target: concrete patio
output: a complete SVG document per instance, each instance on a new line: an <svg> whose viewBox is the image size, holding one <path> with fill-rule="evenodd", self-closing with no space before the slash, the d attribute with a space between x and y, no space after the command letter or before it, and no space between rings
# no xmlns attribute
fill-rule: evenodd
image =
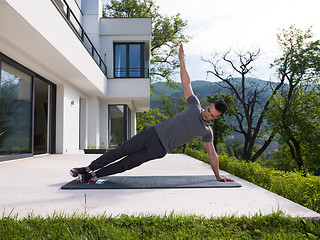
<svg viewBox="0 0 320 240"><path fill-rule="evenodd" d="M189 215L194 214L209 217L234 215L238 216L245 215L250 216L256 214L268 214L280 210L286 214L294 217L298 216L315 220L320 219L319 214L293 202L221 170L222 175L233 178L243 186L240 188L162 189L88 190L63 190L59 187L74 179L69 175L69 170L73 167L85 166L100 155L70 154L63 155L48 155L31 158L0 162L0 190L1 194L0 201L0 208L4 217L8 215L22 217L29 214L45 216L60 213L70 215L75 213L79 214L86 213L90 215L99 215L103 214L115 216L122 214L136 215L143 214L163 215L172 213ZM162 159L151 161L135 169L126 172L121 175L140 176L203 175L212 174L210 166L202 162L183 154L169 155Z"/></svg>

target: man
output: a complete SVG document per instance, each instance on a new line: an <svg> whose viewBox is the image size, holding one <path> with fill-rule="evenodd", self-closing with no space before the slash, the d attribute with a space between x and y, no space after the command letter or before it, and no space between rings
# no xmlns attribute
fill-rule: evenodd
<svg viewBox="0 0 320 240"><path fill-rule="evenodd" d="M127 141L116 149L107 152L92 162L89 166L80 168L73 168L70 172L73 177L78 177L81 183L94 183L99 177L111 175L131 169L140 165L145 162L155 159L164 157L170 151L188 142L194 138L202 137L203 145L208 154L211 167L218 181L233 181L232 179L220 176L219 169L219 160L213 144L213 134L210 125L210 121L221 117L229 108L223 100L219 100L212 103L204 110L200 107L200 102L194 94L191 85L191 81L185 65L183 44L181 44L179 49L180 71L181 80L184 92L184 96L187 101L188 105L184 110L175 116L159 124L145 129Z"/></svg>

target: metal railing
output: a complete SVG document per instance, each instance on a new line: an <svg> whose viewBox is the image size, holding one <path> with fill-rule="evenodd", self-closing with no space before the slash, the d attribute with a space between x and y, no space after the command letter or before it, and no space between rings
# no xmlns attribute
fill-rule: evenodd
<svg viewBox="0 0 320 240"><path fill-rule="evenodd" d="M148 78L149 76L149 68L115 68L114 71L114 78Z"/></svg>
<svg viewBox="0 0 320 240"><path fill-rule="evenodd" d="M91 41L77 18L65 0L51 0L55 6L59 9L61 13L65 18L68 23L73 30L81 41L92 57L98 65L106 77L107 75L107 68L104 62L100 56L98 52Z"/></svg>

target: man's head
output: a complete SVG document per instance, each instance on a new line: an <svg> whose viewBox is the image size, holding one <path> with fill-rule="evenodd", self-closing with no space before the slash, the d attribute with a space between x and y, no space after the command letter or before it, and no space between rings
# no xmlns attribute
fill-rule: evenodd
<svg viewBox="0 0 320 240"><path fill-rule="evenodd" d="M229 108L228 107L226 103L223 99L219 99L221 100L217 100L210 104L203 113L203 119L208 122L214 119L218 119L219 118L225 113L226 113Z"/></svg>

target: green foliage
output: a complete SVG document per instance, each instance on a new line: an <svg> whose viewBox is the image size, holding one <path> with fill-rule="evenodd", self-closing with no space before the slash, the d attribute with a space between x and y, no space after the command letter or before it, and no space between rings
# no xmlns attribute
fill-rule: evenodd
<svg viewBox="0 0 320 240"><path fill-rule="evenodd" d="M273 192L304 206L315 211L320 213L320 180L309 176L305 177L300 172L286 172L273 170L261 167L258 163L240 161L234 158L228 157L224 155L219 155L219 162L220 168L243 179L244 179ZM208 157L206 153L197 150L187 149L185 153L204 162L209 163Z"/></svg>
<svg viewBox="0 0 320 240"><path fill-rule="evenodd" d="M243 143L240 141L236 140L231 142L227 145L226 146L226 151L228 155L228 156L243 160L244 159L243 152Z"/></svg>
<svg viewBox="0 0 320 240"><path fill-rule="evenodd" d="M266 160L262 161L259 162L261 166L266 167L271 169L275 169L283 171L291 171L293 172L298 171L298 167L297 163L293 160L288 146L284 144L279 144L278 149L278 150L271 154L270 158Z"/></svg>
<svg viewBox="0 0 320 240"><path fill-rule="evenodd" d="M106 149L106 146L102 145L98 146L90 146L89 149Z"/></svg>
<svg viewBox="0 0 320 240"><path fill-rule="evenodd" d="M184 95L180 95L177 97L171 96L167 94L161 94L160 96L159 94L155 100L156 103L160 104L161 107L160 112L169 118L174 116L180 112L184 110L187 105L187 101L185 100Z"/></svg>
<svg viewBox="0 0 320 240"><path fill-rule="evenodd" d="M320 108L319 87L320 65L320 41L311 41L312 35L311 28L304 32L293 25L288 29L284 29L278 36L278 42L283 52L281 57L275 60L274 67L276 65L280 80L288 82L284 88L271 98L271 102L268 108L268 112L265 116L272 130L277 133L281 144L286 144L290 150L291 157L295 160L300 170L311 169L315 169L319 164L320 155L318 150L320 145Z"/></svg>
<svg viewBox="0 0 320 240"><path fill-rule="evenodd" d="M145 127L150 126L156 125L156 124L161 122L167 119L167 118L168 117L161 113L159 109L155 109L151 110L149 112L137 113L137 132L139 132L145 128Z"/></svg>
<svg viewBox="0 0 320 240"><path fill-rule="evenodd" d="M189 41L190 37L183 34L183 30L187 25L187 21L181 19L180 14L177 14L173 16L167 16L159 13L159 7L155 4L155 0L111 0L110 4L105 6L104 12L104 16L113 17L152 17L151 56L150 74L152 82L165 79L168 83L173 83L171 76L179 66L178 53L178 48L181 43L185 43Z"/></svg>
<svg viewBox="0 0 320 240"><path fill-rule="evenodd" d="M298 83L301 81L309 80L318 78L320 69L319 40L313 41L311 40L313 36L312 29L311 27L305 31L298 29L295 25L291 25L288 29L283 29L277 36L279 46L282 51L282 56L276 59L272 66L277 68L280 78L284 73L286 78L294 83Z"/></svg>
<svg viewBox="0 0 320 240"><path fill-rule="evenodd" d="M50 217L35 217L29 216L20 220L15 217L3 217L0 221L0 226L1 232L0 239L89 239L316 239L320 237L320 224L315 224L309 221L297 218L288 218L281 211L265 216L259 215L255 215L251 217L243 216L239 217L233 216L226 217L208 218L197 216L181 216L172 214L161 216L135 216L122 215L114 217L104 215L89 217L87 215L77 216L67 216L57 215Z"/></svg>

